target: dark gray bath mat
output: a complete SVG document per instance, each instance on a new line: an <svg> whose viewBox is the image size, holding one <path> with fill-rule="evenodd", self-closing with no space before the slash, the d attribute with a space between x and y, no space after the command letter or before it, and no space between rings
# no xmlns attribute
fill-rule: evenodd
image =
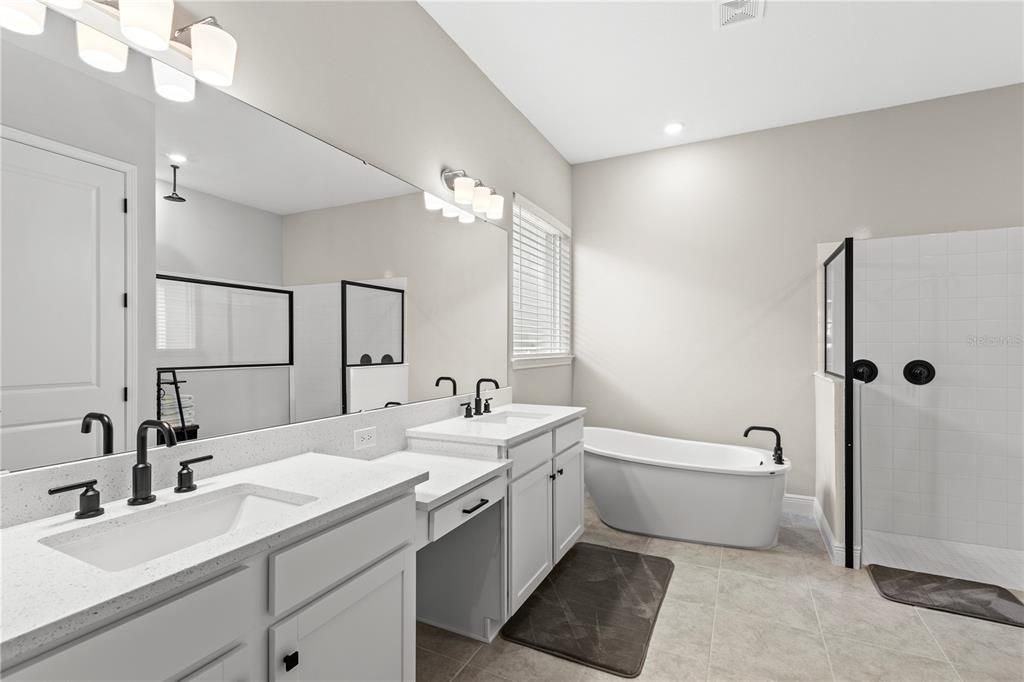
<svg viewBox="0 0 1024 682"><path fill-rule="evenodd" d="M868 572L879 592L887 599L905 604L977 618L1024 628L1024 604L1008 590L995 585L872 564L867 566Z"/></svg>
<svg viewBox="0 0 1024 682"><path fill-rule="evenodd" d="M505 625L501 632L504 639L623 677L636 677L642 670L652 632L674 567L669 559L586 543L578 543L570 550L538 588Z"/></svg>

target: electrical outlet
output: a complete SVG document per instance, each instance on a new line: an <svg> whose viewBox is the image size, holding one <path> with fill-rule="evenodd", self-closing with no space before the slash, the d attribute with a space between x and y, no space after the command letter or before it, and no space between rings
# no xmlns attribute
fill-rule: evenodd
<svg viewBox="0 0 1024 682"><path fill-rule="evenodd" d="M365 428L354 431L354 449L359 450L375 446L377 442L377 432L375 426Z"/></svg>

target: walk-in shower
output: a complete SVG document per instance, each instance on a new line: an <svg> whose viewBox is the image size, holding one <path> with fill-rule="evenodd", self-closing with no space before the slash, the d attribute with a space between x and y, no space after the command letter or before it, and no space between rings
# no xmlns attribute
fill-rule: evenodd
<svg viewBox="0 0 1024 682"><path fill-rule="evenodd" d="M859 509L861 561L1024 589L1024 338L1023 228L1017 227L853 241L852 314L853 363L860 362L861 371L843 370L863 379L852 382L854 482L859 484ZM853 514L853 498L845 506Z"/></svg>

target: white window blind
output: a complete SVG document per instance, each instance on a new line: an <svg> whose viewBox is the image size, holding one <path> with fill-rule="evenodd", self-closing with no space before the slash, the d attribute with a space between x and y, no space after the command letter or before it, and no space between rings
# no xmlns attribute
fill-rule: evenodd
<svg viewBox="0 0 1024 682"><path fill-rule="evenodd" d="M195 287L183 282L170 280L156 279L156 338L158 350L191 350L196 348L196 324Z"/></svg>
<svg viewBox="0 0 1024 682"><path fill-rule="evenodd" d="M571 236L568 228L517 194L513 201L512 289L513 321L513 358L532 358L569 355L571 351Z"/></svg>

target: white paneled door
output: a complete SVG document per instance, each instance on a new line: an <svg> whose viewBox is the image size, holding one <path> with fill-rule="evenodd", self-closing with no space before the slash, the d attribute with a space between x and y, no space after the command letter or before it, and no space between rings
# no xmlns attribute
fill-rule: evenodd
<svg viewBox="0 0 1024 682"><path fill-rule="evenodd" d="M80 433L81 417L91 410L108 414L114 422L114 451L125 450L125 311L122 297L125 291L125 173L10 140L2 139L2 221L0 225L0 247L2 262L2 343L0 367L0 469L12 470L93 456L101 453L99 428L90 435Z"/></svg>

